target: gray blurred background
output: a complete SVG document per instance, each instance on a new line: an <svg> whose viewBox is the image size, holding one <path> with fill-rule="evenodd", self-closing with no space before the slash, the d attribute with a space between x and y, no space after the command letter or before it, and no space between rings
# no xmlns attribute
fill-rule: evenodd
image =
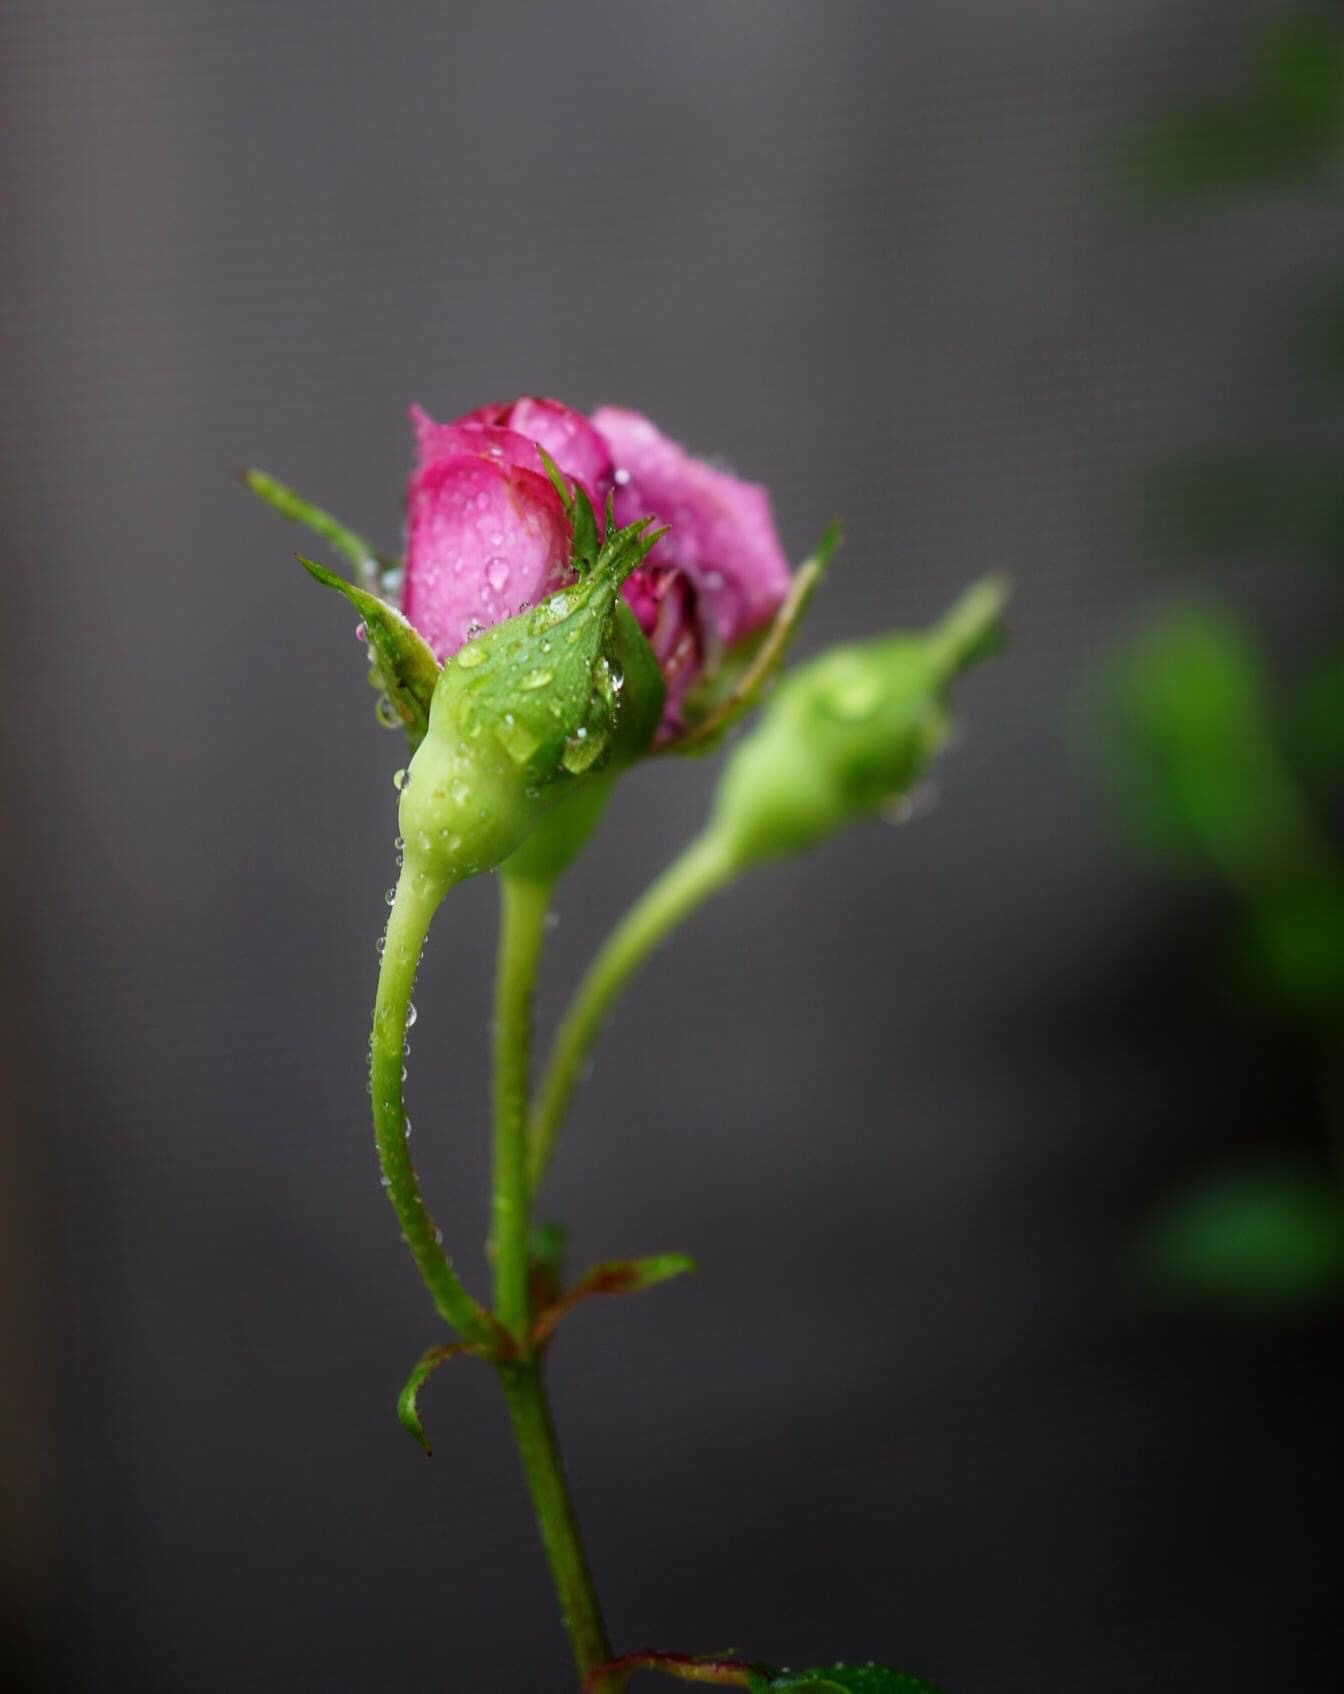
<svg viewBox="0 0 1344 1694"><path fill-rule="evenodd" d="M899 831L876 825L748 882L685 930L617 1012L559 1161L546 1209L570 1221L576 1260L675 1249L699 1258L699 1278L576 1317L554 1353L557 1412L614 1635L623 1646L728 1647L780 1662L879 1657L934 1676L956 1694L1336 1688L1341 1413L1337 1315L1258 1318L1153 1303L1134 1284L1129 1254L1151 1210L1213 1158L1312 1140L1315 1085L1292 1041L1203 993L1209 897L1150 869L1118 836L1088 760L1084 704L1091 669L1154 603L1211 579L1286 649L1335 612L1339 583L1279 552L1158 567L1136 533L1134 484L1155 460L1205 438L1260 444L1310 429L1323 402L1267 327L1276 305L1344 259L1338 204L1266 194L1213 214L1140 217L1116 190L1111 153L1130 126L1244 79L1248 30L1285 9L1263 0L795 0L475 7L390 0L9 0L0 16L4 197L0 496L7 622L0 1148L5 1601L18 1687L57 1691L562 1690L567 1660L496 1391L475 1366L439 1374L424 1397L433 1464L396 1427L394 1393L437 1327L379 1192L361 1075L403 753L375 724L351 617L292 563L299 536L247 499L229 470L256 462L395 547L412 400L445 417L522 390L644 408L670 433L770 484L795 558L838 511L848 534L804 647L932 616L974 573L1005 568L1017 582L1013 649L963 690L963 736L930 815ZM485 1225L486 1026L495 888L484 878L441 913L422 976L409 1098L433 1207L477 1280ZM701 819L714 768L660 763L627 781L592 852L562 888L542 998L547 1019L607 925Z"/></svg>

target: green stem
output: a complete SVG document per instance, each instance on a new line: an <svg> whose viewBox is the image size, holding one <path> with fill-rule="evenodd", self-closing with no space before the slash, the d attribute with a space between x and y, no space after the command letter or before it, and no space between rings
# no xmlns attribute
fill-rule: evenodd
<svg viewBox="0 0 1344 1694"><path fill-rule="evenodd" d="M535 988L552 882L502 873L501 877L501 925L497 965L494 1036L494 1172L492 1222L496 1316L518 1343L525 1344L530 1318L528 1294L530 1198L526 1142Z"/></svg>
<svg viewBox="0 0 1344 1694"><path fill-rule="evenodd" d="M578 987L556 1035L533 1112L529 1140L529 1173L533 1193L540 1185L583 1066L610 1007L633 974L662 939L696 907L730 880L735 870L730 854L711 831L695 839L633 906L606 941Z"/></svg>
<svg viewBox="0 0 1344 1694"><path fill-rule="evenodd" d="M387 1195L401 1225L403 1237L439 1313L465 1337L472 1340L489 1340L493 1332L487 1316L462 1285L440 1243L441 1237L424 1202L408 1147L402 1085L403 1053L410 1002L417 966L429 924L446 890L408 867L400 877L388 922L378 982L370 1049L370 1080L376 1144Z"/></svg>
<svg viewBox="0 0 1344 1694"><path fill-rule="evenodd" d="M588 1566L559 1453L538 1358L501 1364L498 1368L534 1508L581 1683L613 1657ZM624 1677L603 1680L611 1694L624 1687Z"/></svg>

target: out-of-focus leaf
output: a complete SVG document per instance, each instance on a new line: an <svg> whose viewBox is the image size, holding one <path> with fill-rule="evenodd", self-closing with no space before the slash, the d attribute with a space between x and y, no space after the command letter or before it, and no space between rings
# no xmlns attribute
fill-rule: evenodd
<svg viewBox="0 0 1344 1694"><path fill-rule="evenodd" d="M1266 686L1256 652L1238 622L1218 612L1190 609L1170 614L1118 658L1113 675L1111 755L1116 789L1128 820L1156 846L1218 875L1242 905L1243 960L1262 991L1329 1030L1344 1023L1344 864L1301 794L1274 737Z"/></svg>
<svg viewBox="0 0 1344 1694"><path fill-rule="evenodd" d="M1344 877L1323 874L1294 881L1261 895L1249 910L1242 928L1246 959L1253 983L1316 1024L1323 1033L1344 1032Z"/></svg>
<svg viewBox="0 0 1344 1694"><path fill-rule="evenodd" d="M1306 1305L1344 1292L1344 1195L1338 1186L1298 1171L1272 1170L1229 1176L1180 1199L1152 1231L1144 1257L1154 1284L1169 1293L1215 1299L1245 1306L1275 1307Z"/></svg>
<svg viewBox="0 0 1344 1694"><path fill-rule="evenodd" d="M1278 759L1269 730L1266 690L1257 656L1245 632L1233 618L1211 609L1185 608L1168 614L1120 653L1112 672L1113 751L1130 821L1161 846L1215 866L1238 885L1258 878L1264 868L1285 858L1303 832L1311 839L1310 825Z"/></svg>
<svg viewBox="0 0 1344 1694"><path fill-rule="evenodd" d="M1288 714L1287 732L1291 752L1295 762L1308 779L1330 784L1344 776L1344 650L1340 650L1311 671L1299 687Z"/></svg>
<svg viewBox="0 0 1344 1694"><path fill-rule="evenodd" d="M859 1665L840 1665L809 1670L751 1674L747 1686L752 1694L789 1690L799 1694L938 1694L933 1685L917 1677L872 1664Z"/></svg>
<svg viewBox="0 0 1344 1694"><path fill-rule="evenodd" d="M1168 203L1309 181L1333 168L1344 131L1344 31L1335 19L1305 14L1277 21L1261 34L1257 55L1258 75L1248 92L1224 101L1206 102L1151 124L1135 137L1128 150L1126 173L1134 193L1148 200Z"/></svg>
<svg viewBox="0 0 1344 1694"><path fill-rule="evenodd" d="M1344 476L1338 463L1326 460L1276 458L1265 455L1210 453L1189 456L1164 467L1151 478L1147 494L1151 523L1158 544L1188 550L1245 554L1271 547L1299 547L1319 552L1336 561L1344 561Z"/></svg>

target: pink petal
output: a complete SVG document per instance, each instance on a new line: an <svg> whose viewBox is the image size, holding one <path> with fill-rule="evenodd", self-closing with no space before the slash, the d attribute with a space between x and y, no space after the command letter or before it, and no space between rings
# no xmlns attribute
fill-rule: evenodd
<svg viewBox="0 0 1344 1694"><path fill-rule="evenodd" d="M567 475L581 481L595 501L604 501L612 480L612 457L607 443L586 417L556 400L525 395L508 404L480 408L460 421L465 424L481 424L504 428L544 448ZM541 469L539 462L534 459L527 468Z"/></svg>
<svg viewBox="0 0 1344 1694"><path fill-rule="evenodd" d="M675 566L685 573L696 590L704 635L726 646L771 620L788 592L791 571L777 535L767 491L695 459L637 412L605 406L594 413L592 423L606 439L616 466L618 523L628 523L650 512L671 531L649 556L649 565Z"/></svg>
<svg viewBox="0 0 1344 1694"><path fill-rule="evenodd" d="M568 526L558 495L543 475L472 452L439 456L413 476L408 496L406 567L402 610L442 661L475 633L519 612L570 580Z"/></svg>

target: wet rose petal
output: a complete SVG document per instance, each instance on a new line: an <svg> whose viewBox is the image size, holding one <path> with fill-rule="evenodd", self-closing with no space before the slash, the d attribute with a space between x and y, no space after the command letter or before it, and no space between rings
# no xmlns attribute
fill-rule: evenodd
<svg viewBox="0 0 1344 1694"><path fill-rule="evenodd" d="M476 454L456 453L437 458L413 478L408 498L407 555L402 610L441 660L457 650L471 635L517 613L570 581L568 525L558 495L544 476Z"/></svg>

